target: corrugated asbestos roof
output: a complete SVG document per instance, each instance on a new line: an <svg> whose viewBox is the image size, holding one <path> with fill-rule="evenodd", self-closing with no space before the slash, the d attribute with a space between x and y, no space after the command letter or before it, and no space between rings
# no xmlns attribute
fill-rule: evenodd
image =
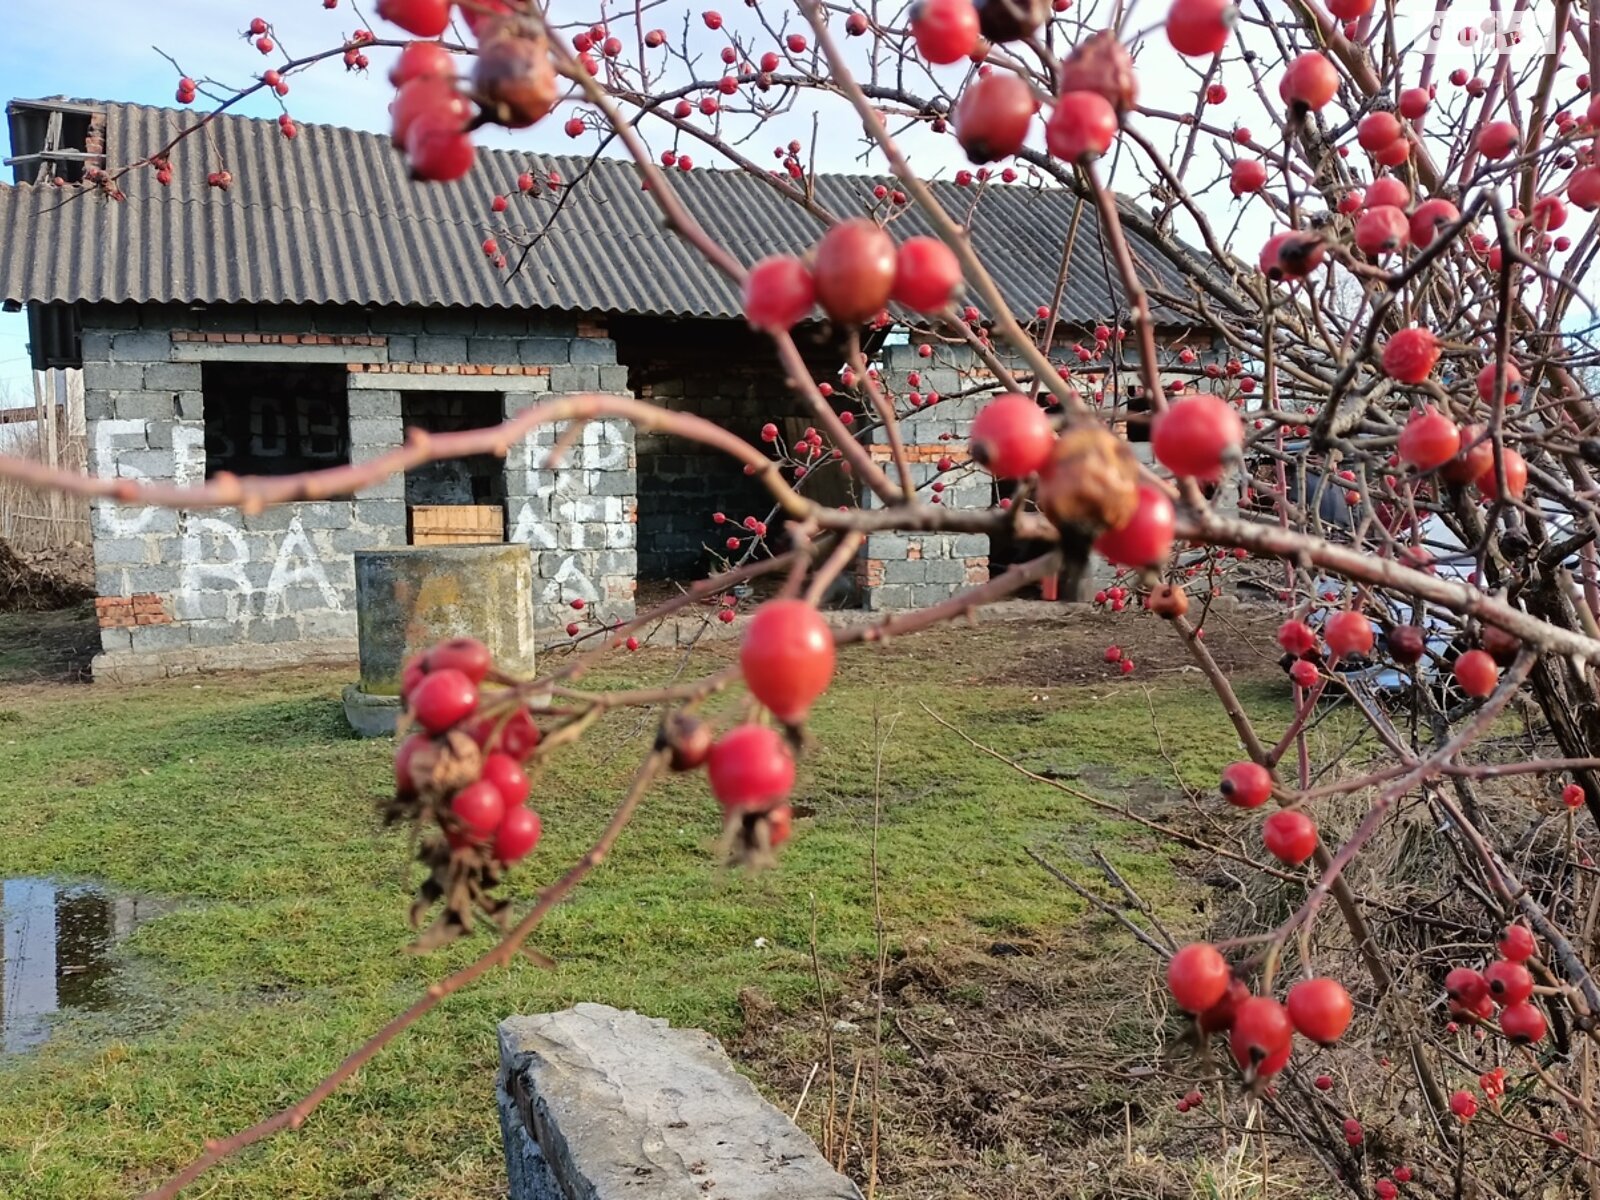
<svg viewBox="0 0 1600 1200"><path fill-rule="evenodd" d="M487 149L466 179L446 185L415 185L384 135L305 123L290 141L272 121L223 116L173 150L174 183L162 188L148 169L127 176L121 203L47 186L0 187L0 300L29 302L177 302L525 307L686 317L736 317L741 312L737 290L665 226L631 162L582 159ZM1030 318L1053 294L1061 249L1080 201L1063 190L1001 185L986 190L971 217L972 240L1017 314ZM674 187L692 213L745 264L771 253L804 251L817 237L821 224L800 206L746 172L698 169L671 173ZM571 195L522 273L509 281L487 261L479 246L488 232L542 223L553 209L548 193L536 205L514 198L508 214L491 215L488 201L495 192L511 192L524 169L542 180L553 169L571 186ZM190 111L91 101L105 111L106 160L113 167L150 156L201 115ZM1093 322L1113 315L1096 219L1084 208L1060 316L1070 322ZM876 177L831 175L816 179L817 199L836 215L866 212ZM1186 291L1182 274L1146 246L1138 256L1154 282L1169 290ZM974 190L938 182L933 191L958 219L973 205ZM914 209L894 224L897 237L930 231ZM225 165L235 178L227 193L206 186L207 173Z"/></svg>

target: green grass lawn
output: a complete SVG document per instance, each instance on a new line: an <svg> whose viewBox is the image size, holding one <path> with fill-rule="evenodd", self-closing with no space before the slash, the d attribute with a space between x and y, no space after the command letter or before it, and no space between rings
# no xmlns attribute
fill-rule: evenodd
<svg viewBox="0 0 1600 1200"><path fill-rule="evenodd" d="M911 641L851 654L811 723L817 744L803 763L797 801L809 807L779 870L754 877L717 871L709 854L718 820L701 778L676 779L654 792L610 859L535 938L557 969L519 964L443 1004L319 1110L302 1133L281 1136L215 1173L193 1193L213 1197L487 1197L502 1194L503 1176L492 1092L496 1020L595 999L733 1036L740 1030L739 990L753 986L790 1012L815 1003L808 933L815 899L820 958L830 976L859 973L873 951L870 871L874 722L886 729L880 858L886 924L894 941L1058 937L1082 907L1023 856L1024 846L1050 846L1062 862L1094 844L1157 904L1174 901L1172 865L1147 836L966 747L923 714L923 702L980 739L1037 767L1087 771L1078 785L1116 801L1180 795L1162 747L1190 785L1209 789L1237 743L1219 708L1194 675L1046 687L1009 683L1008 671L1047 630L997 629L962 641ZM372 801L390 778L390 744L351 738L337 700L344 673L302 672L248 679L205 678L142 688L37 686L0 694L0 875L84 878L181 902L176 910L140 928L128 945L128 1010L66 1021L39 1053L0 1060L0 1195L17 1200L122 1196L163 1176L208 1138L250 1123L297 1097L424 986L485 948L484 939L429 957L407 955L409 879L404 836L378 829ZM546 838L512 887L524 899L557 875L596 836L654 731L644 714L622 712L555 761L537 796ZM660 681L681 665L673 655L630 655L597 683ZM1283 704L1271 682L1244 690L1258 710Z"/></svg>

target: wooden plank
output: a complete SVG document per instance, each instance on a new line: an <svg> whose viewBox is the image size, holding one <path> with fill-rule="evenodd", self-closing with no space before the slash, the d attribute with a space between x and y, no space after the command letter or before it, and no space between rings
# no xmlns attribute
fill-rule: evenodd
<svg viewBox="0 0 1600 1200"><path fill-rule="evenodd" d="M447 505L427 505L411 507L411 545L426 545L503 543L505 539L504 510L497 506Z"/></svg>

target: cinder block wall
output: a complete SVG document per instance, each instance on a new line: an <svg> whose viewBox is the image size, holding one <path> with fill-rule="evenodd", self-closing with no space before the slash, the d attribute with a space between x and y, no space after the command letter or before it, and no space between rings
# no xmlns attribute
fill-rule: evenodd
<svg viewBox="0 0 1600 1200"><path fill-rule="evenodd" d="M225 308L195 311L179 306L87 306L81 311L90 471L101 476L198 485L205 477L205 362L338 364L347 372L351 461L362 462L402 444L401 394L408 390L490 392L512 416L548 395L592 391L626 392L627 379L603 326L579 319L541 314L326 308ZM293 503L252 515L233 509L174 511L98 500L92 514L103 650L96 662L97 676L135 678L210 669L354 657L356 624L352 550L406 543L404 481L398 475L345 500ZM631 428L624 422L593 422L558 467L545 462L557 432L546 427L513 448L506 463L508 538L532 546L541 622L565 623L568 601L581 597L609 616L631 615L635 565L634 455Z"/></svg>
<svg viewBox="0 0 1600 1200"><path fill-rule="evenodd" d="M997 499L990 476L968 464L967 450L973 417L997 392L983 388L993 383L993 376L968 348L943 346L926 359L915 344L886 347L883 357L884 385L903 399L909 393L940 396L938 404L913 411L900 422L918 493L926 500L934 496L930 486L937 477L945 484L937 502L953 508L987 508ZM857 567L868 608L888 610L919 607L945 599L965 587L985 582L990 578L989 539L984 535L874 533L868 537ZM872 440L871 453L894 478L891 450L883 430L876 430ZM1123 346L1122 384L1137 385L1138 357L1132 346ZM1069 360L1059 363L1068 375L1111 375L1104 360L1085 367ZM1191 341L1204 363L1226 358L1226 347ZM1096 556L1093 560L1093 579L1097 586L1116 577L1116 570ZM1152 461L1147 441L1135 441L1133 450L1143 463ZM1055 355L1059 361L1072 353L1074 342L1068 337L1059 342ZM947 457L955 466L942 474L936 464ZM1186 377L1163 373L1163 383ZM1025 366L1011 360L1011 368L1025 374ZM877 506L876 497L867 496L867 506Z"/></svg>

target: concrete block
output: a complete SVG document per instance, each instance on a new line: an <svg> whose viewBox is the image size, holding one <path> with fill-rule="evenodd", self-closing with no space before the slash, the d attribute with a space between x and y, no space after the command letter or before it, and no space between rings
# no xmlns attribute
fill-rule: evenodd
<svg viewBox="0 0 1600 1200"><path fill-rule="evenodd" d="M245 344L239 343L220 344L187 342L174 344L172 355L175 362L206 362L211 361L284 364L305 363L335 364L346 363L382 364L387 362L387 348L370 346Z"/></svg>
<svg viewBox="0 0 1600 1200"><path fill-rule="evenodd" d="M106 362L110 360L114 335L108 330L85 330L81 333L80 342L81 358L86 364L90 361Z"/></svg>
<svg viewBox="0 0 1600 1200"><path fill-rule="evenodd" d="M137 626L130 630L132 650L136 653L156 652L181 648L190 645L190 630L186 623L185 624Z"/></svg>
<svg viewBox="0 0 1600 1200"><path fill-rule="evenodd" d="M303 638L316 640L355 639L358 633L358 620L353 589L344 606L344 611L322 608L304 613L300 621Z"/></svg>
<svg viewBox="0 0 1600 1200"><path fill-rule="evenodd" d="M865 590L866 605L869 609L889 611L904 610L914 606L914 593L911 585L887 585Z"/></svg>
<svg viewBox="0 0 1600 1200"><path fill-rule="evenodd" d="M614 340L607 338L580 338L573 339L570 346L570 361L575 364L614 364L616 360L616 346Z"/></svg>
<svg viewBox="0 0 1600 1200"><path fill-rule="evenodd" d="M200 390L176 392L173 397L175 413L179 420L192 423L203 428L204 416L204 403L203 394Z"/></svg>
<svg viewBox="0 0 1600 1200"><path fill-rule="evenodd" d="M199 364L160 361L147 364L145 371L145 386L147 390L188 391L199 393L202 387L202 370Z"/></svg>
<svg viewBox="0 0 1600 1200"><path fill-rule="evenodd" d="M427 363L459 363L467 361L467 338L463 336L448 336L430 334L417 336L415 340L416 361Z"/></svg>
<svg viewBox="0 0 1600 1200"><path fill-rule="evenodd" d="M884 564L884 580L886 585L913 584L920 584L926 581L929 564L922 559L915 560L890 560Z"/></svg>
<svg viewBox="0 0 1600 1200"><path fill-rule="evenodd" d="M393 363L407 363L416 361L416 340L414 336L407 334L388 334L387 338L388 360Z"/></svg>
<svg viewBox="0 0 1600 1200"><path fill-rule="evenodd" d="M190 631L190 645L205 647L228 645L246 640L246 627L224 619L189 620L184 626ZM207 595L203 599L209 607L222 607L214 602L224 601L224 597ZM225 617L225 609L205 615L217 618ZM186 606L187 611L194 611L193 606Z"/></svg>
<svg viewBox="0 0 1600 1200"><path fill-rule="evenodd" d="M370 327L373 332L379 334L412 334L425 332L425 311L419 308L388 307L375 310L370 315Z"/></svg>
<svg viewBox="0 0 1600 1200"><path fill-rule="evenodd" d="M666 1021L590 1003L563 1012L507 1019L499 1026L501 1073L497 1090L512 1200L611 1200L647 1196L664 1200L713 1195L748 1200L860 1200L857 1188L829 1166L806 1136L737 1072L715 1040L701 1031L672 1029Z"/></svg>
<svg viewBox="0 0 1600 1200"><path fill-rule="evenodd" d="M961 561L947 558L930 558L923 561L926 580L928 584L945 584L959 586L965 582L965 566Z"/></svg>
<svg viewBox="0 0 1600 1200"><path fill-rule="evenodd" d="M248 332L257 330L258 307L253 305L228 306L221 305L207 309L199 315L200 329L211 332ZM152 318L142 322L148 328L159 328L160 314L151 314Z"/></svg>
<svg viewBox="0 0 1600 1200"><path fill-rule="evenodd" d="M97 390L86 390L84 399L85 419L91 422L109 419L113 416L113 400L110 391Z"/></svg>
<svg viewBox="0 0 1600 1200"><path fill-rule="evenodd" d="M429 334L464 336L475 332L477 328L475 315L471 310L432 308L425 311L423 319L424 327Z"/></svg>
<svg viewBox="0 0 1600 1200"><path fill-rule="evenodd" d="M173 457L171 452L166 450L130 449L119 452L116 456L117 474L133 478L170 479L173 472Z"/></svg>
<svg viewBox="0 0 1600 1200"><path fill-rule="evenodd" d="M112 363L86 360L84 364L84 384L86 391L100 390L111 391L138 391L144 388L144 366L138 363Z"/></svg>
<svg viewBox="0 0 1600 1200"><path fill-rule="evenodd" d="M314 310L312 327L316 332L330 335L353 336L365 335L369 332L370 324L367 314L361 309L352 307L323 305Z"/></svg>
<svg viewBox="0 0 1600 1200"><path fill-rule="evenodd" d="M629 394L628 373L628 367L619 365L613 366L601 365L598 378L600 391L612 394Z"/></svg>
<svg viewBox="0 0 1600 1200"><path fill-rule="evenodd" d="M866 555L869 559L904 559L909 551L909 540L906 535L895 533L871 533L867 539Z"/></svg>
<svg viewBox="0 0 1600 1200"><path fill-rule="evenodd" d="M404 475L394 474L368 488L360 489L355 494L358 501L377 500L404 500Z"/></svg>
<svg viewBox="0 0 1600 1200"><path fill-rule="evenodd" d="M467 338L467 361L477 364L506 365L519 363L518 341L508 338L474 337Z"/></svg>
<svg viewBox="0 0 1600 1200"><path fill-rule="evenodd" d="M396 429L400 428L401 412L401 400L400 393L393 391L372 390L368 391L353 391L348 396L348 414L351 419L381 419L393 422Z"/></svg>
<svg viewBox="0 0 1600 1200"><path fill-rule="evenodd" d="M373 418L351 418L349 425L351 447L380 447L385 449L400 445L403 441L404 431L400 418L397 414L392 417L379 419Z"/></svg>
<svg viewBox="0 0 1600 1200"><path fill-rule="evenodd" d="M167 362L173 344L169 333L153 331L130 331L116 334L112 340L112 361L138 362Z"/></svg>
<svg viewBox="0 0 1600 1200"><path fill-rule="evenodd" d="M518 344L520 361L524 364L533 365L546 365L565 364L570 361L571 338L563 337L537 337L519 339Z"/></svg>
<svg viewBox="0 0 1600 1200"><path fill-rule="evenodd" d="M550 391L557 394L598 391L599 387L599 365L552 366L550 377Z"/></svg>
<svg viewBox="0 0 1600 1200"><path fill-rule="evenodd" d="M177 562L148 565L131 565L120 569L121 587L108 589L99 584L99 572L97 569L97 587L101 595L131 595L137 593L170 593L176 589L180 580L181 569Z"/></svg>
<svg viewBox="0 0 1600 1200"><path fill-rule="evenodd" d="M131 630L127 629L101 629L100 636L103 655L128 654L132 652ZM102 673L99 667L99 661L97 657L94 673L98 678Z"/></svg>
<svg viewBox="0 0 1600 1200"><path fill-rule="evenodd" d="M987 556L990 551L990 538L985 534L957 534L950 539L950 554L956 558L979 557Z"/></svg>
<svg viewBox="0 0 1600 1200"><path fill-rule="evenodd" d="M111 392L114 416L120 419L141 419L149 421L171 421L175 416L173 394L168 392L130 391Z"/></svg>

